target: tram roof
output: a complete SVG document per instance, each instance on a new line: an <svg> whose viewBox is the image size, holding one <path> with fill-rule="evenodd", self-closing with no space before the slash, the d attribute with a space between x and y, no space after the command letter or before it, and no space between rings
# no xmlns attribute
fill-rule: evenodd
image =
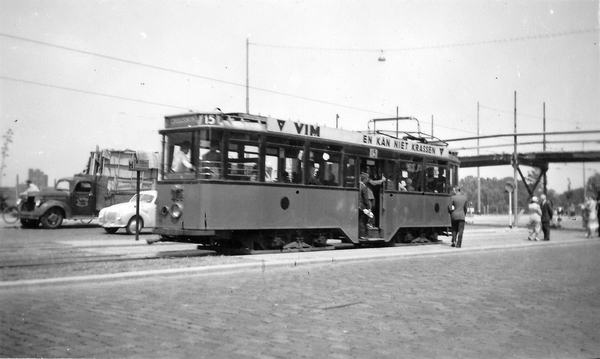
<svg viewBox="0 0 600 359"><path fill-rule="evenodd" d="M214 128L231 129L254 132L264 132L283 135L298 138L309 138L314 141L332 142L362 146L378 149L397 151L414 155L450 159L458 162L458 153L449 149L445 146L435 145L416 140L411 135L404 138L398 138L381 133L352 131L293 121L278 119L271 117L241 113L202 112L192 112L188 113L165 116L165 128L158 132L163 133L185 129Z"/></svg>

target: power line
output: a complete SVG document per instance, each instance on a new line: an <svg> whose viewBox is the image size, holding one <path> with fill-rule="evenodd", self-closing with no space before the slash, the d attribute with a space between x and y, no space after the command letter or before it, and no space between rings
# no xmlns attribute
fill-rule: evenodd
<svg viewBox="0 0 600 359"><path fill-rule="evenodd" d="M503 110L490 107L486 106L480 105L480 108L488 109L489 110L498 112L507 113L513 115L514 113L513 111ZM517 112L517 116L518 115L522 117L527 117L539 119L543 119L543 117L541 116L532 115L524 114ZM564 123L570 121L553 118L546 117L546 120ZM578 123L593 124L597 124L594 122L595 123L589 122L584 122L578 121Z"/></svg>
<svg viewBox="0 0 600 359"><path fill-rule="evenodd" d="M149 104L168 107L177 108L186 110L190 110L190 108L183 107L166 104L136 99L119 96L106 94L95 92L77 89L54 85L37 82L20 79L13 78L4 76L0 76L0 79L30 84L47 87L70 91L100 96L141 103Z"/></svg>
<svg viewBox="0 0 600 359"><path fill-rule="evenodd" d="M427 50L474 46L522 41L551 38L597 32L600 28L600 27L567 31L557 33L541 34L501 39L487 40L449 44L431 45L417 46L397 48L387 49L383 48L384 52L399 52L408 51ZM346 48L337 48L319 47L301 46L283 45L267 44L251 42L249 44L257 46L275 48L293 49L302 50L331 51L352 52L378 52L382 51L382 48L372 49Z"/></svg>
<svg viewBox="0 0 600 359"><path fill-rule="evenodd" d="M19 40L56 48L111 60L130 64L168 72L201 79L245 88L245 84L236 83L182 71L167 68L129 60L119 58L112 56L105 55L83 50L76 49L60 45L57 45L41 41L0 33L0 36L2 36ZM302 96L295 95L277 91L255 87L250 87L251 89L279 95L330 105L340 107L372 113L389 115L389 113L385 113L336 103ZM42 85L51 87L54 85L40 84ZM23 82L27 82L27 80L22 80ZM69 90L74 90L67 88L63 88Z"/></svg>

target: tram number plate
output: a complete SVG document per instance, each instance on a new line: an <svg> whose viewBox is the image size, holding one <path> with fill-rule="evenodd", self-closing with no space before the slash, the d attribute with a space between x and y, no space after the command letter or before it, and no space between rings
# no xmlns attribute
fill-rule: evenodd
<svg viewBox="0 0 600 359"><path fill-rule="evenodd" d="M376 149L371 148L370 151L370 157L376 158L377 156L378 158L378 150Z"/></svg>

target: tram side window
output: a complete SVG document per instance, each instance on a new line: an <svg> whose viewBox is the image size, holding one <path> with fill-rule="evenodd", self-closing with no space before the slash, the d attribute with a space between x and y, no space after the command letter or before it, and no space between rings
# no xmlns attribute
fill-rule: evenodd
<svg viewBox="0 0 600 359"><path fill-rule="evenodd" d="M164 146L163 151L165 155L164 171L166 179L191 179L195 177L195 162L192 154L198 150L193 147L193 133L188 131L184 132L171 133L165 136Z"/></svg>
<svg viewBox="0 0 600 359"><path fill-rule="evenodd" d="M267 147L265 157L265 182L277 182L281 181L280 177L279 164L279 148Z"/></svg>
<svg viewBox="0 0 600 359"><path fill-rule="evenodd" d="M448 178L448 182L447 193L451 193L453 187L455 187L458 183L458 167L455 165L450 165L449 170Z"/></svg>
<svg viewBox="0 0 600 359"><path fill-rule="evenodd" d="M221 156L222 147L221 134L218 132L200 131L199 152L199 177L205 179L217 179L222 178L222 173L221 169L222 165L222 154Z"/></svg>
<svg viewBox="0 0 600 359"><path fill-rule="evenodd" d="M347 157L347 159L344 164L344 187L346 187L353 188L357 186L356 165L356 159L352 157Z"/></svg>
<svg viewBox="0 0 600 359"><path fill-rule="evenodd" d="M339 186L340 170L341 154L332 152L314 150L310 151L309 161L310 174L308 182L309 185Z"/></svg>
<svg viewBox="0 0 600 359"><path fill-rule="evenodd" d="M437 166L429 163L426 165L425 176L425 192L429 192L438 193L438 185L440 173L440 168Z"/></svg>
<svg viewBox="0 0 600 359"><path fill-rule="evenodd" d="M400 174L398 179L400 191L422 191L422 183L421 179L422 173L422 165L423 164L419 163L400 161Z"/></svg>
<svg viewBox="0 0 600 359"><path fill-rule="evenodd" d="M384 182L385 188L386 190L390 191L394 191L398 189L397 185L399 181L396 180L397 176L396 170L396 166L395 162L391 161L386 161L385 164L384 171L384 175L386 179L385 184Z"/></svg>
<svg viewBox="0 0 600 359"><path fill-rule="evenodd" d="M302 183L303 171L303 161L304 151L299 148L284 148L283 154L284 166L283 171L281 174L282 181L288 183Z"/></svg>
<svg viewBox="0 0 600 359"><path fill-rule="evenodd" d="M229 144L228 159L229 166L228 173L228 178L233 180L254 181L258 181L258 167L259 155L258 146L240 143L236 143L231 140Z"/></svg>

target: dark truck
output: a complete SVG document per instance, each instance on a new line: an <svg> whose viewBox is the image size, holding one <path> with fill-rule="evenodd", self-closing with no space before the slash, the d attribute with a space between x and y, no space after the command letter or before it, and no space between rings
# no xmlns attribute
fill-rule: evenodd
<svg viewBox="0 0 600 359"><path fill-rule="evenodd" d="M56 184L54 189L45 190L30 194L27 198L23 198L18 205L19 211L17 215L23 227L28 228L37 228L41 222L43 228L52 229L59 228L65 219L88 221L97 218L101 209L115 204L129 201L136 192L137 180L137 172L129 169L129 161L135 159L149 160L149 169L140 173L140 190L154 189L158 173L158 153L127 150L97 150L92 152L87 166L83 173L70 177L61 178Z"/></svg>

